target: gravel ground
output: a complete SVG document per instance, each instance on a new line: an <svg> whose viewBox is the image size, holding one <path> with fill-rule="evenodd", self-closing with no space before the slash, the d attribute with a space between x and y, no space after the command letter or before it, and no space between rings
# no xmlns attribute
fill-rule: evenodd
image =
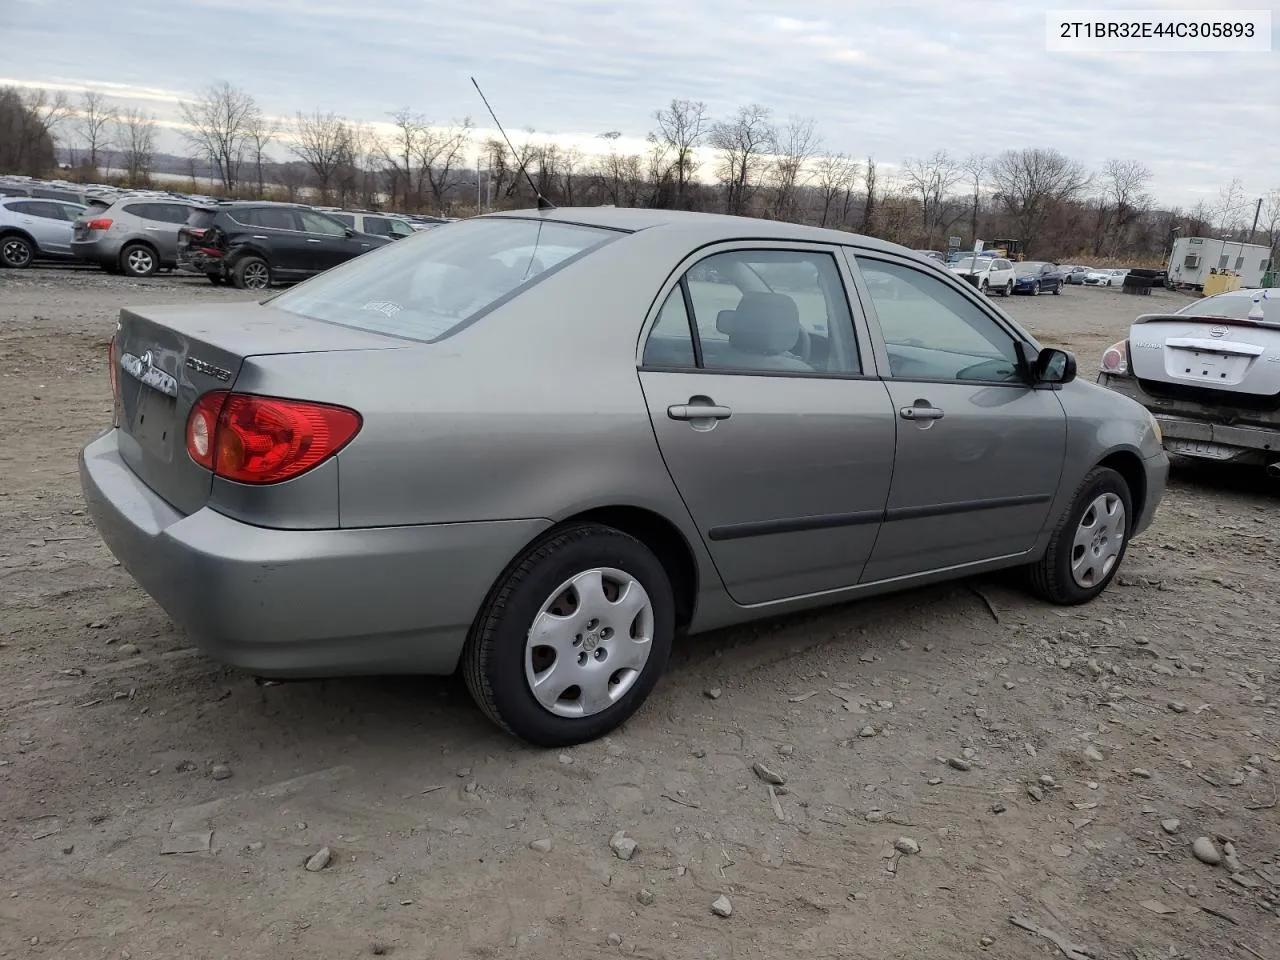
<svg viewBox="0 0 1280 960"><path fill-rule="evenodd" d="M1033 601L1000 578L950 585L688 640L645 709L614 737L558 755L510 742L482 718L456 680L373 680L265 685L205 660L109 556L82 510L74 454L109 421L106 343L122 304L240 299L201 280L161 277L138 282L92 272L40 269L0 276L0 957L81 958L553 958L615 955L662 959L784 957L938 960L975 957L1280 958L1280 832L1276 622L1280 617L1280 541L1275 494L1255 472L1178 469L1155 527L1131 549L1122 577L1092 606L1064 611ZM1115 291L1072 288L1064 295L1000 302L1046 341L1077 350L1085 377L1135 313L1173 295L1138 302ZM610 849L619 830L636 844L629 860ZM752 764L761 762L786 782L770 791Z"/></svg>

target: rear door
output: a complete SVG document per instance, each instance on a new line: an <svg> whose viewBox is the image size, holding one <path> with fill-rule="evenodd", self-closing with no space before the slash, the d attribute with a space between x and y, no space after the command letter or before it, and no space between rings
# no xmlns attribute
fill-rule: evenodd
<svg viewBox="0 0 1280 960"><path fill-rule="evenodd" d="M9 208L19 214L19 224L30 233L40 250L46 255L61 256L70 256L70 245L73 234L73 225L62 203L52 200L33 199L10 204Z"/></svg>
<svg viewBox="0 0 1280 960"><path fill-rule="evenodd" d="M189 208L186 204L170 202L153 202L141 205L144 210L144 228L149 238L156 247L162 261L167 264L176 263L178 248L178 232L187 221Z"/></svg>
<svg viewBox="0 0 1280 960"><path fill-rule="evenodd" d="M1055 390L1030 388L1020 377L1016 362L1015 335L989 305L936 274L888 254L859 254L856 258L863 305L883 337L885 380L897 418L896 454L884 525L862 578L867 583L1015 556L1031 549L1043 528L1060 481L1066 445L1066 417Z"/></svg>
<svg viewBox="0 0 1280 960"><path fill-rule="evenodd" d="M847 295L847 271L835 248L817 245L740 243L711 248L687 259L659 296L660 309L644 344L639 376L662 457L733 600L750 605L855 586L874 544L889 488L894 452L894 417L887 391L876 377L865 327L854 323Z"/></svg>
<svg viewBox="0 0 1280 960"><path fill-rule="evenodd" d="M256 246L268 254L269 267L277 277L297 277L306 276L313 272L314 246L307 243L308 237L303 233L295 209L285 206L265 206L237 208L230 211L231 218L249 228L243 238L257 241Z"/></svg>

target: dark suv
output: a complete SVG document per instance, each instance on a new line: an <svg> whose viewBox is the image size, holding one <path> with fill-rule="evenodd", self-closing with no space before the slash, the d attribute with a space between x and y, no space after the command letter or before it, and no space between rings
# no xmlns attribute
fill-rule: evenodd
<svg viewBox="0 0 1280 960"><path fill-rule="evenodd" d="M386 238L359 233L327 215L298 204L236 201L193 207L184 227L179 230L177 259L180 270L204 274L215 284L230 282L240 289L264 290L276 281L300 281L392 241Z"/></svg>

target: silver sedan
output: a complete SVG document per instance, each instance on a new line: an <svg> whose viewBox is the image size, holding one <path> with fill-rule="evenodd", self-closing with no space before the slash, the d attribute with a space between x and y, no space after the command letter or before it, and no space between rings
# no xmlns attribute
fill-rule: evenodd
<svg viewBox="0 0 1280 960"><path fill-rule="evenodd" d="M449 224L392 244L258 303L123 309L111 347L114 424L81 452L82 486L103 540L142 586L213 657L265 677L462 672L483 712L516 736L546 747L595 739L631 717L656 686L677 636L1001 568L1023 567L1033 592L1057 605L1093 600L1117 574L1129 542L1153 521L1169 467L1153 417L1135 401L1079 379L1070 354L1041 346L977 291L907 249L868 238L776 222L654 210L587 208L495 214Z"/></svg>

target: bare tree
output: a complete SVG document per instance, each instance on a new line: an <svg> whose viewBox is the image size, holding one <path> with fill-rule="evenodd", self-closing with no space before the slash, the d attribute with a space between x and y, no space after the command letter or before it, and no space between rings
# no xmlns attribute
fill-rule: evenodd
<svg viewBox="0 0 1280 960"><path fill-rule="evenodd" d="M770 172L774 192L772 212L775 219L796 219L798 195L801 189L808 186L816 172L809 167L821 148L821 138L817 132L814 119L792 116L776 133L772 149L773 157Z"/></svg>
<svg viewBox="0 0 1280 960"><path fill-rule="evenodd" d="M350 152L350 131L346 119L334 113L316 111L309 115L298 111L293 130L293 142L289 148L311 171L322 201L327 203L341 166L348 159Z"/></svg>
<svg viewBox="0 0 1280 960"><path fill-rule="evenodd" d="M997 190L997 198L1019 229L1023 243L1029 245L1041 228L1051 205L1076 199L1089 184L1091 178L1082 165L1051 148L1027 148L1003 152L991 166L991 178Z"/></svg>
<svg viewBox="0 0 1280 960"><path fill-rule="evenodd" d="M1218 201L1211 206L1211 226L1216 227L1226 235L1241 229L1249 203L1245 196L1243 184L1239 177L1234 177L1230 184L1220 189Z"/></svg>
<svg viewBox="0 0 1280 960"><path fill-rule="evenodd" d="M34 176L45 175L55 164L55 141L39 118L27 106L26 98L20 90L10 87L0 87L0 172L11 172Z"/></svg>
<svg viewBox="0 0 1280 960"><path fill-rule="evenodd" d="M714 123L709 132L708 143L720 153L718 174L726 190L726 210L731 214L741 214L746 211L766 168L768 152L772 149L776 137L769 110L757 103L740 108L731 120Z"/></svg>
<svg viewBox="0 0 1280 960"><path fill-rule="evenodd" d="M224 81L211 85L193 100L179 102L179 112L185 127L183 136L187 143L209 161L214 173L228 193L233 192L238 181L240 167L249 144L249 127L258 110L255 100L249 93Z"/></svg>
<svg viewBox="0 0 1280 960"><path fill-rule="evenodd" d="M865 235L873 235L875 220L877 200L877 169L875 159L868 156L864 178L865 186L865 201L859 228L859 232Z"/></svg>
<svg viewBox="0 0 1280 960"><path fill-rule="evenodd" d="M981 197L981 189L989 171L990 160L984 155L978 154L970 154L961 164L967 183L971 189L970 222L971 240L976 241L978 234L978 221Z"/></svg>
<svg viewBox="0 0 1280 960"><path fill-rule="evenodd" d="M1273 249L1273 261L1275 249L1280 243L1280 188L1273 188L1264 198L1259 219L1259 226L1267 238L1267 245Z"/></svg>
<svg viewBox="0 0 1280 960"><path fill-rule="evenodd" d="M252 159L259 198L265 194L265 178L264 163L267 147L279 136L281 129L278 121L265 115L260 109L255 108L251 115L245 121L245 136L246 148Z"/></svg>
<svg viewBox="0 0 1280 960"><path fill-rule="evenodd" d="M394 201L398 191L403 196L405 211L416 212L421 208L421 197L414 189L414 158L420 153L422 140L428 125L424 117L405 106L392 114L394 130L383 143L382 157L388 168L390 194Z"/></svg>
<svg viewBox="0 0 1280 960"><path fill-rule="evenodd" d="M953 187L961 181L964 172L960 163L953 159L944 151L939 150L926 159L908 159L903 166L904 184L908 191L921 201L921 225L926 235L926 245L932 249L937 230L944 222L944 206Z"/></svg>
<svg viewBox="0 0 1280 960"><path fill-rule="evenodd" d="M821 203L820 226L842 225L847 221L852 191L859 175L859 164L844 154L820 156L815 164L816 174L816 185Z"/></svg>
<svg viewBox="0 0 1280 960"><path fill-rule="evenodd" d="M435 208L441 213L445 212L449 194L462 178L466 157L471 141L473 129L470 117L446 127L423 126L415 155L419 171L419 183L425 181L430 191Z"/></svg>
<svg viewBox="0 0 1280 960"><path fill-rule="evenodd" d="M659 128L648 135L648 141L662 148L661 179L671 179L674 186L673 205L678 208L686 206L686 190L698 167L697 152L707 134L710 123L705 104L700 101L673 98L667 107L654 113Z"/></svg>
<svg viewBox="0 0 1280 960"><path fill-rule="evenodd" d="M602 133L597 136L608 143L608 150L596 158L595 175L601 191L610 204L620 207L633 207L638 205L642 189L643 159L637 154L622 154L618 149L617 142L621 137L621 132L616 130Z"/></svg>
<svg viewBox="0 0 1280 960"><path fill-rule="evenodd" d="M1135 220L1150 208L1151 201L1146 188L1152 177L1151 171L1140 162L1111 159L1105 162L1103 171L1101 201L1098 208L1095 232L1095 253L1101 253L1103 245L1108 243L1113 256L1126 244L1128 233Z"/></svg>
<svg viewBox="0 0 1280 960"><path fill-rule="evenodd" d="M51 93L45 90L28 90L23 98L27 110L31 113L36 124L56 143L59 138L59 130L73 113L70 102L65 92L59 91Z"/></svg>
<svg viewBox="0 0 1280 960"><path fill-rule="evenodd" d="M130 186L148 186L154 161L156 142L156 121L154 116L136 107L130 107L121 114L115 125L115 139L120 152L120 163L124 170Z"/></svg>
<svg viewBox="0 0 1280 960"><path fill-rule="evenodd" d="M113 104L103 95L95 91L86 91L81 95L79 107L74 118L74 124L87 152L86 162L89 169L95 172L99 167L100 154L109 147L112 129L119 117L118 112Z"/></svg>

